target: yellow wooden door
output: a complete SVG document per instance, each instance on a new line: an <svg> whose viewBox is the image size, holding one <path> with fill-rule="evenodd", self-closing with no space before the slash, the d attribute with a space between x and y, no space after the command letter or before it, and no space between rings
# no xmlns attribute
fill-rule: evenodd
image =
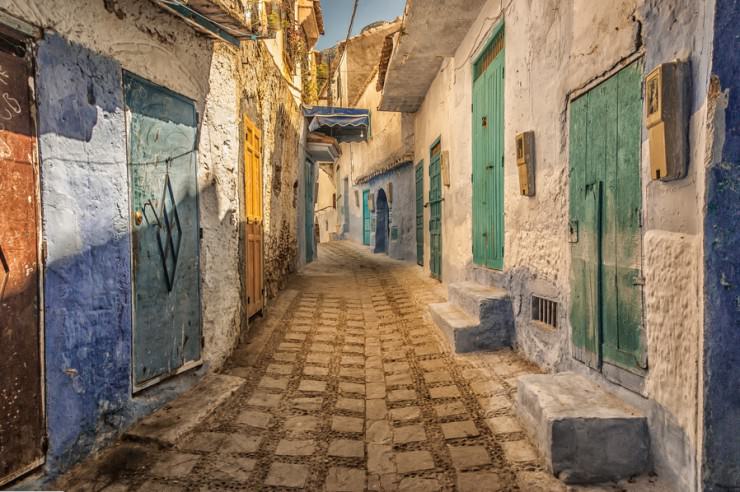
<svg viewBox="0 0 740 492"><path fill-rule="evenodd" d="M263 246L263 193L261 147L262 143L261 132L249 118L245 117L244 122L245 145L244 143L245 187L244 194L246 223L246 253L245 272L247 296L247 313L250 317L263 309L263 273L262 268Z"/></svg>

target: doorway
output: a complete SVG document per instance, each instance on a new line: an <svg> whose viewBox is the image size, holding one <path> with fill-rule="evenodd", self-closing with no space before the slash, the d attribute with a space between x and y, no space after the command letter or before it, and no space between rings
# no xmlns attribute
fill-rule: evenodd
<svg viewBox="0 0 740 492"><path fill-rule="evenodd" d="M644 352L641 258L641 191L640 168L642 113L642 62L637 61L571 102L570 116L569 224L571 248L571 321L574 357L596 369L607 363L639 374L647 365Z"/></svg>
<svg viewBox="0 0 740 492"><path fill-rule="evenodd" d="M39 249L38 170L36 163L36 137L32 109L30 82L32 76L30 52L23 41L16 41L11 31L0 26L0 31L5 42L0 48L0 64L3 70L3 97L0 103L0 110L3 115L0 122L0 226L0 390L0 485L9 482L42 464L44 460L43 443L45 439L42 374Z"/></svg>
<svg viewBox="0 0 740 492"><path fill-rule="evenodd" d="M371 227L371 218L369 208L369 190L364 190L363 193L363 245L370 245Z"/></svg>
<svg viewBox="0 0 740 492"><path fill-rule="evenodd" d="M423 267L424 249L424 229L423 231L424 213L423 188L424 176L423 161L420 161L417 165L415 171L416 195L416 246L417 264Z"/></svg>
<svg viewBox="0 0 740 492"><path fill-rule="evenodd" d="M126 71L124 81L128 134L129 180L132 218L133 348L134 388L138 390L198 364L201 357L201 330L199 228L196 145L197 115L193 101Z"/></svg>
<svg viewBox="0 0 740 492"><path fill-rule="evenodd" d="M473 101L473 256L475 264L494 269L503 269L504 236L504 32L502 27L496 34L474 64Z"/></svg>
<svg viewBox="0 0 740 492"><path fill-rule="evenodd" d="M314 203L315 205L314 192L313 164L310 160L306 160L305 165L305 223L306 257L306 263L312 262L314 258Z"/></svg>
<svg viewBox="0 0 740 492"><path fill-rule="evenodd" d="M245 189L244 193L246 225L246 256L245 267L247 310L247 318L251 317L263 310L264 302L263 269L263 189L261 153L262 149L261 131L252 120L245 116L244 121L244 171Z"/></svg>
<svg viewBox="0 0 740 492"><path fill-rule="evenodd" d="M441 280L442 237L441 233L442 203L441 170L441 141L439 138L432 146L430 150L429 181L429 195L430 217L429 225L430 237L430 266L431 276L437 280Z"/></svg>
<svg viewBox="0 0 740 492"><path fill-rule="evenodd" d="M381 188L378 192L376 202L376 229L374 253L388 253L389 222L389 207L385 191Z"/></svg>

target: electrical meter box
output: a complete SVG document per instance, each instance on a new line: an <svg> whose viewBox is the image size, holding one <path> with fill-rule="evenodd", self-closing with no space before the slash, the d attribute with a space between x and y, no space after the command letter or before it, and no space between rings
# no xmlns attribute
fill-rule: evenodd
<svg viewBox="0 0 740 492"><path fill-rule="evenodd" d="M680 61L660 64L646 76L645 83L646 126L648 131L651 176L653 180L671 181L685 177L687 172L688 150L688 104L689 100L688 89L688 63Z"/></svg>
<svg viewBox="0 0 740 492"><path fill-rule="evenodd" d="M517 165L519 177L520 191L521 195L528 196L535 196L535 180L534 157L534 132L528 131L516 135L516 143Z"/></svg>

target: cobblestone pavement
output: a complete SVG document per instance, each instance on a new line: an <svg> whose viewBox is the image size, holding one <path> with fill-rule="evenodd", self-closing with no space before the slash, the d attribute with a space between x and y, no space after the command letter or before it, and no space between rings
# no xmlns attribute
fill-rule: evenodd
<svg viewBox="0 0 740 492"><path fill-rule="evenodd" d="M544 470L512 412L516 376L537 370L509 351L483 355L458 356L450 352L426 314L426 303L441 301L444 293L440 284L423 276L418 267L365 253L360 247L342 241L321 246L320 259L297 276L272 306L267 317L228 363L226 373L246 378L244 387L173 448L161 449L152 444L123 442L58 483L69 490L158 490L279 490L290 488L313 490L441 490L486 491L493 490L554 491L564 488Z"/></svg>

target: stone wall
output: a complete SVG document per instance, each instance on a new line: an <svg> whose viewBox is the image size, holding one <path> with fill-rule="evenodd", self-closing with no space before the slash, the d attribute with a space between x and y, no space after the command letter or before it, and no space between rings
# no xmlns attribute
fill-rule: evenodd
<svg viewBox="0 0 740 492"><path fill-rule="evenodd" d="M241 306L242 297L243 145L241 137L242 111L262 128L264 141L265 265L267 293L273 296L297 264L297 237L303 226L297 213L302 180L303 122L298 103L267 49L260 43L244 43L242 50L200 35L179 18L164 12L148 0L117 1L77 0L9 0L2 5L6 12L39 28L35 82L41 168L42 230L48 253L45 274L45 353L47 428L49 443L46 468L53 473L64 469L107 442L132 423L192 385L204 371L218 369L231 352L246 324ZM130 214L126 130L122 83L123 69L193 100L199 117L198 177L201 238L201 303L203 323L203 369L165 381L144 392L134 394L131 385L132 319Z"/></svg>

